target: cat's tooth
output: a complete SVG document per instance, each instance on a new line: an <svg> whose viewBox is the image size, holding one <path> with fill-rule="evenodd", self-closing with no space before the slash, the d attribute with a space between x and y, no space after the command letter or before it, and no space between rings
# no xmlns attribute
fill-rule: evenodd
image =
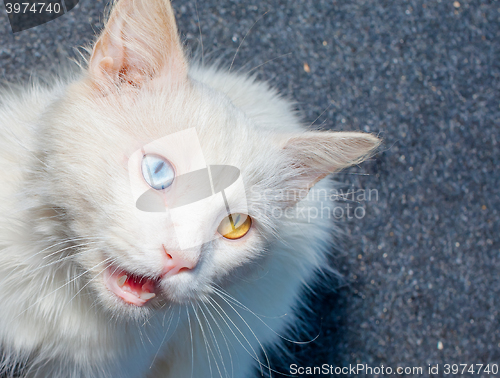
<svg viewBox="0 0 500 378"><path fill-rule="evenodd" d="M154 293L142 293L140 296L141 299L145 300L149 300L155 297L157 295Z"/></svg>
<svg viewBox="0 0 500 378"><path fill-rule="evenodd" d="M126 276L128 275L124 275L120 277L117 281L118 286L121 287L124 285L128 277Z"/></svg>

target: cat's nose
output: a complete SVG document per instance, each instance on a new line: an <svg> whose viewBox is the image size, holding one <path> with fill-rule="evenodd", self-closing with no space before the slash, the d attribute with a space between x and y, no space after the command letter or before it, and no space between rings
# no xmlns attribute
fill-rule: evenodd
<svg viewBox="0 0 500 378"><path fill-rule="evenodd" d="M181 272L190 270L194 268L197 263L197 259L193 258L188 258L183 256L177 251L169 251L162 245L166 257L165 259L162 272L162 278L180 273Z"/></svg>

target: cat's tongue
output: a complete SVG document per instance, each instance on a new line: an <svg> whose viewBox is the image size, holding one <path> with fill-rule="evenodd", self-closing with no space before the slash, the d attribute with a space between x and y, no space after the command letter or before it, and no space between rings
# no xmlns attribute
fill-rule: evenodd
<svg viewBox="0 0 500 378"><path fill-rule="evenodd" d="M108 289L126 302L137 306L141 306L156 296L155 292L156 282L149 278L134 275L114 267L109 267L104 273L104 280Z"/></svg>

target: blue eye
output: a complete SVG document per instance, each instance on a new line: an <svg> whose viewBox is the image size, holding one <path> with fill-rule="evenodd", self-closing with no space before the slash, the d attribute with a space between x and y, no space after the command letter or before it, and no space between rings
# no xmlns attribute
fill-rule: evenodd
<svg viewBox="0 0 500 378"><path fill-rule="evenodd" d="M142 173L145 180L151 187L157 190L161 190L169 187L172 183L175 177L175 172L171 164L164 158L158 155L150 154L143 156L142 163Z"/></svg>

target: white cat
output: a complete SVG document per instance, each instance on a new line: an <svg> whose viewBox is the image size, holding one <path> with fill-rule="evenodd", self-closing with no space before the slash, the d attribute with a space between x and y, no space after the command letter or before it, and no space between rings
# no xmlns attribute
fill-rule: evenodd
<svg viewBox="0 0 500 378"><path fill-rule="evenodd" d="M328 218L305 219L303 210L323 206L319 199L306 193L312 187L329 188L325 176L367 158L380 142L370 134L347 132L306 132L287 101L264 83L222 69L187 64L169 0L120 0L115 4L106 27L95 44L87 67L76 77L57 79L50 87L37 84L15 93L3 90L0 109L0 223L0 342L2 373L11 374L16 366L21 366L22 376L47 378L106 377L162 377L166 378L251 377L260 369L271 372L264 347L276 343L294 318L291 311L304 285L314 279L316 272L325 266L334 223ZM144 197L151 208L141 208ZM229 180L230 171L238 174Z"/></svg>

